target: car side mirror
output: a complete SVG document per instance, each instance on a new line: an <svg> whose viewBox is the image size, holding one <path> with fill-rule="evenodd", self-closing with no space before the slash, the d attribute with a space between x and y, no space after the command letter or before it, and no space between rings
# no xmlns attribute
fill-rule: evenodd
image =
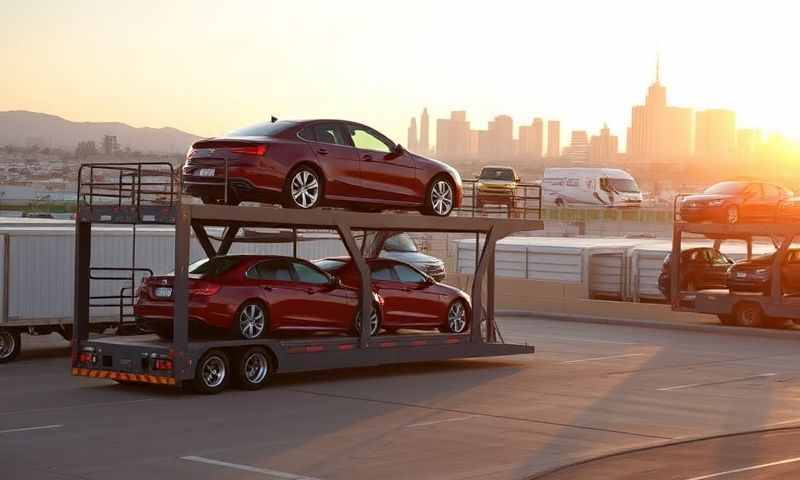
<svg viewBox="0 0 800 480"><path fill-rule="evenodd" d="M341 288L343 285L340 279L341 278L339 278L335 276L331 276L329 283L330 287L335 289L337 288Z"/></svg>

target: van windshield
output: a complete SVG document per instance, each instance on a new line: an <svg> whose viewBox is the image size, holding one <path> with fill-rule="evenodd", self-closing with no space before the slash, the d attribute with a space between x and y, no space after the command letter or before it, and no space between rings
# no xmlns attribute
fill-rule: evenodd
<svg viewBox="0 0 800 480"><path fill-rule="evenodd" d="M612 190L619 192L630 193L639 193L639 188L637 184L634 180L630 179L614 178L607 178L607 181Z"/></svg>

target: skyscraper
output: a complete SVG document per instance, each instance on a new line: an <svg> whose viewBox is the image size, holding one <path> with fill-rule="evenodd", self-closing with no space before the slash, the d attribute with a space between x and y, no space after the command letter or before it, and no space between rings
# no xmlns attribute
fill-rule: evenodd
<svg viewBox="0 0 800 480"><path fill-rule="evenodd" d="M593 164L600 166L606 165L616 160L618 153L618 140L617 136L611 135L608 127L605 123L599 135L592 136L590 144L591 146L590 159Z"/></svg>
<svg viewBox="0 0 800 480"><path fill-rule="evenodd" d="M735 112L726 110L715 109L696 112L695 156L708 159L725 160L735 153L737 144L736 119Z"/></svg>
<svg viewBox="0 0 800 480"><path fill-rule="evenodd" d="M587 132L582 130L575 130L571 132L571 140L570 145L565 148L563 156L564 159L575 163L585 163L589 160L590 154L590 146Z"/></svg>
<svg viewBox="0 0 800 480"><path fill-rule="evenodd" d="M420 120L420 132L419 141L418 145L419 153L424 154L430 153L429 134L429 116L426 108L423 109Z"/></svg>
<svg viewBox="0 0 800 480"><path fill-rule="evenodd" d="M672 107L667 105L666 88L660 84L660 66L658 61L656 67L656 77L654 83L650 85L644 105L640 105L632 107L631 126L628 132L627 152L633 161L652 163L656 162L679 161L685 160L692 152L692 109Z"/></svg>
<svg viewBox="0 0 800 480"><path fill-rule="evenodd" d="M541 118L535 118L530 126L519 126L519 155L523 157L538 160L542 159L543 147L543 122Z"/></svg>
<svg viewBox="0 0 800 480"><path fill-rule="evenodd" d="M513 151L513 119L507 115L500 115L490 122L488 129L490 133L490 137L493 144L495 155L502 158L507 158L511 156Z"/></svg>
<svg viewBox="0 0 800 480"><path fill-rule="evenodd" d="M548 136L547 155L548 158L556 158L560 157L560 122L558 121L552 120L548 122L547 132Z"/></svg>
<svg viewBox="0 0 800 480"><path fill-rule="evenodd" d="M466 119L466 111L452 111L450 119L437 119L437 143L436 141L437 154L447 156L454 158L463 157L468 154L470 147L470 140L471 136L469 123Z"/></svg>
<svg viewBox="0 0 800 480"><path fill-rule="evenodd" d="M417 134L417 130L416 119L412 116L408 130L408 134L407 147L409 151L416 152L419 150L419 146Z"/></svg>

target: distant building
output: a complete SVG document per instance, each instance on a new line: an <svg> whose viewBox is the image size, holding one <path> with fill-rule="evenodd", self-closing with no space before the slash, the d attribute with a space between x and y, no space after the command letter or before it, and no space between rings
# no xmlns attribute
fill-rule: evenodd
<svg viewBox="0 0 800 480"><path fill-rule="evenodd" d="M735 112L726 110L715 109L696 112L695 156L702 158L721 160L727 159L735 153L737 145L736 118Z"/></svg>
<svg viewBox="0 0 800 480"><path fill-rule="evenodd" d="M605 123L599 134L592 136L590 143L590 159L593 164L600 165L608 164L617 160L618 152L618 140L617 136L611 135L608 127Z"/></svg>
<svg viewBox="0 0 800 480"><path fill-rule="evenodd" d="M565 148L563 154L562 158L570 162L577 163L585 163L589 161L591 148L590 145L587 132L582 130L576 130L571 132L571 140L570 145Z"/></svg>
<svg viewBox="0 0 800 480"><path fill-rule="evenodd" d="M408 128L407 145L407 149L413 152L417 152L419 150L418 146L419 146L417 134L417 129L416 118L412 117Z"/></svg>
<svg viewBox="0 0 800 480"><path fill-rule="evenodd" d="M548 141L547 148L547 158L559 158L561 153L560 144L560 122L558 121L552 120L548 121L547 128Z"/></svg>
<svg viewBox="0 0 800 480"><path fill-rule="evenodd" d="M531 126L519 126L519 155L526 158L530 158L534 160L541 160L543 152L543 122L541 118L535 118Z"/></svg>
<svg viewBox="0 0 800 480"><path fill-rule="evenodd" d="M507 158L511 156L513 152L513 120L510 116L504 115L499 115L494 120L489 122L488 128L490 145L488 151L481 148L486 154L491 154L495 157L503 158Z"/></svg>
<svg viewBox="0 0 800 480"><path fill-rule="evenodd" d="M736 131L736 143L737 151L741 154L754 154L763 143L762 131L758 129L740 129Z"/></svg>
<svg viewBox="0 0 800 480"><path fill-rule="evenodd" d="M648 93L644 104L632 107L631 126L628 131L627 146L628 153L632 160L647 163L683 160L691 154L692 148L692 109L672 107L667 105L666 88L660 84L660 69L657 61L655 82L648 88Z"/></svg>
<svg viewBox="0 0 800 480"><path fill-rule="evenodd" d="M420 120L420 133L418 147L419 153L426 154L430 153L429 132L429 116L426 108L424 108Z"/></svg>
<svg viewBox="0 0 800 480"><path fill-rule="evenodd" d="M116 136L109 135L105 135L103 139L103 151L105 155L113 155L117 153L119 149L118 141Z"/></svg>
<svg viewBox="0 0 800 480"><path fill-rule="evenodd" d="M450 119L437 119L436 146L438 155L453 157L462 157L468 154L470 146L470 125L466 118L466 111L452 111Z"/></svg>

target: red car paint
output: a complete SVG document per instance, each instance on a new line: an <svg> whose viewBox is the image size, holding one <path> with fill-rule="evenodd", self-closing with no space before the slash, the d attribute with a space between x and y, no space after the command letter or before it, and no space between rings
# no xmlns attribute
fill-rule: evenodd
<svg viewBox="0 0 800 480"><path fill-rule="evenodd" d="M305 165L319 174L322 185L319 205L340 206L362 210L403 209L423 210L427 213L435 214L425 207L435 180L446 179L453 188L453 209L461 205L463 190L460 176L456 170L444 163L409 152L372 128L354 122L322 119L301 121L280 121L247 127L224 137L206 139L194 143L188 153L182 172L184 191L209 203L219 203L225 200L225 183L229 184L227 202L233 204L243 201L288 204L292 174Z"/></svg>
<svg viewBox="0 0 800 480"><path fill-rule="evenodd" d="M237 324L235 320L241 306L250 300L257 300L267 307L268 317L266 336L292 331L317 332L353 332L358 303L358 277L353 263L346 259L328 259L337 262L331 273L327 273L310 262L290 257L243 255L217 257L211 260L215 265L227 260L233 265L226 269L190 270L189 287L189 319L191 324L234 333ZM411 269L426 280L422 283L373 280L373 289L381 318L381 327L390 330L398 328L437 328L446 326L448 306L456 299L461 299L468 308L470 298L458 289L438 284L410 266L393 260L376 259L367 261L372 268L400 266ZM134 313L143 326L165 336L171 336L174 297L156 297L156 288L173 288L173 276L154 276L146 279L140 287ZM292 279L267 279L254 278L254 272L264 265L271 266L288 265ZM312 271L317 282L299 281L298 269L304 269L307 280Z"/></svg>

